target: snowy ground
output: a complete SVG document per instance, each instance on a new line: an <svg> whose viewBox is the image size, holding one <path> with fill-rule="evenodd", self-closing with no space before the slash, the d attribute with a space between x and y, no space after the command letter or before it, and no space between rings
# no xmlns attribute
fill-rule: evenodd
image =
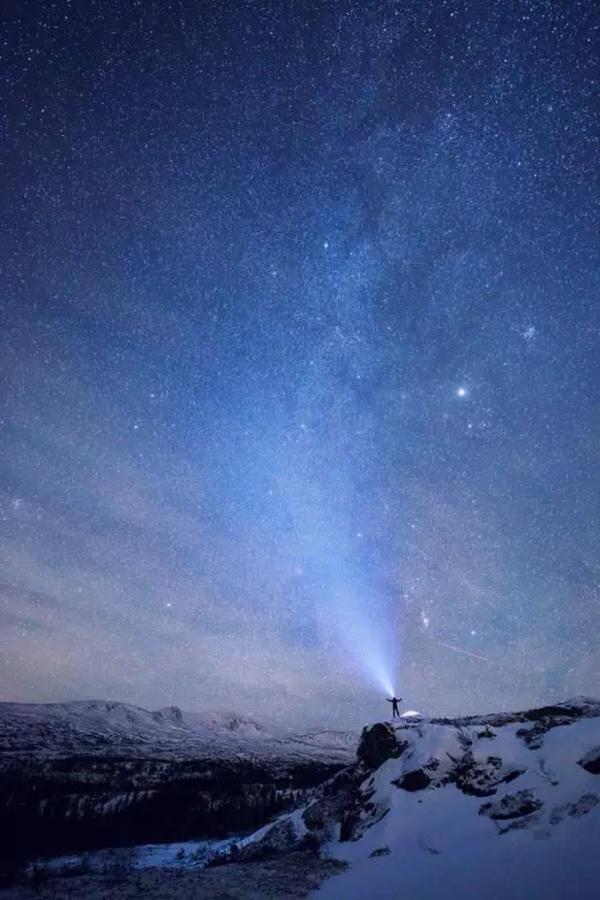
<svg viewBox="0 0 600 900"><path fill-rule="evenodd" d="M539 750L531 750L516 735L518 723L498 728L486 751L527 769L522 776L503 786L487 801L496 804L516 792L531 790L542 805L538 813L515 820L516 826L500 834L499 829L510 821L493 821L480 811L487 798L463 795L454 785L412 792L396 788L391 782L431 757L442 759L448 753L457 754L454 729L429 724L411 759L389 759L375 772L372 802L390 810L355 842L332 842L327 849L332 856L351 865L346 872L324 883L312 896L321 900L362 900L367 897L388 900L403 898L430 900L455 897L494 900L579 900L600 896L600 776L586 772L576 761L600 741L600 722L596 717L548 731Z"/></svg>

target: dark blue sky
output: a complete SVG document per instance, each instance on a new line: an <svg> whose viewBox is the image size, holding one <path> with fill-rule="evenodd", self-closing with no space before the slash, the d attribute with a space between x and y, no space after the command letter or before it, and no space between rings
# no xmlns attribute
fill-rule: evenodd
<svg viewBox="0 0 600 900"><path fill-rule="evenodd" d="M596 690L599 676L598 433L598 146L599 17L593 3L353 3L22 2L4 14L0 255L3 289L0 655L2 699L48 700L100 696L159 706L231 708L299 723L356 724L379 715L386 680L415 707L438 712L485 711Z"/></svg>

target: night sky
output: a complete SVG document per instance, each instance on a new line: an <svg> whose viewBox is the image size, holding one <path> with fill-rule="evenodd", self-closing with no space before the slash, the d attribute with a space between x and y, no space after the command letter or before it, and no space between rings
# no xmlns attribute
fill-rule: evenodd
<svg viewBox="0 0 600 900"><path fill-rule="evenodd" d="M384 693L392 687L411 708L446 714L513 708L598 690L600 671L598 432L599 144L599 15L591 2L264 2L32 0L4 7L0 71L2 100L0 263L2 267L0 541L0 700L118 699L154 708L171 702L190 710L233 710L293 725L356 726L390 713Z"/></svg>

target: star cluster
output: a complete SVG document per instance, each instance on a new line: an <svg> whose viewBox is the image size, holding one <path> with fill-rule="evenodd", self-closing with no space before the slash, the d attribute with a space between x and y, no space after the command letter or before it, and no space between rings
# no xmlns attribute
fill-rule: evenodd
<svg viewBox="0 0 600 900"><path fill-rule="evenodd" d="M598 12L594 3L474 2L272 3L150 0L129 4L58 0L4 12L1 255L4 293L0 589L0 681L3 699L46 700L108 696L149 706L220 707L296 724L359 724L383 711L380 669L414 708L449 713L505 708L596 690L599 674L598 437Z"/></svg>

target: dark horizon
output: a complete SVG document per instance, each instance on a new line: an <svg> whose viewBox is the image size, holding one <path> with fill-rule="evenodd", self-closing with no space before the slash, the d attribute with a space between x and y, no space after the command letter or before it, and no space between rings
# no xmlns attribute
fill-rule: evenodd
<svg viewBox="0 0 600 900"><path fill-rule="evenodd" d="M58 2L3 10L5 41L0 247L4 291L0 581L0 700L43 701L109 696L147 708L226 709L299 727L358 727L395 691L409 708L445 715L526 708L593 692L600 681L598 444L599 222L597 79L599 10L590 2L539 5L445 2L293 4L150 2L139 5Z"/></svg>

